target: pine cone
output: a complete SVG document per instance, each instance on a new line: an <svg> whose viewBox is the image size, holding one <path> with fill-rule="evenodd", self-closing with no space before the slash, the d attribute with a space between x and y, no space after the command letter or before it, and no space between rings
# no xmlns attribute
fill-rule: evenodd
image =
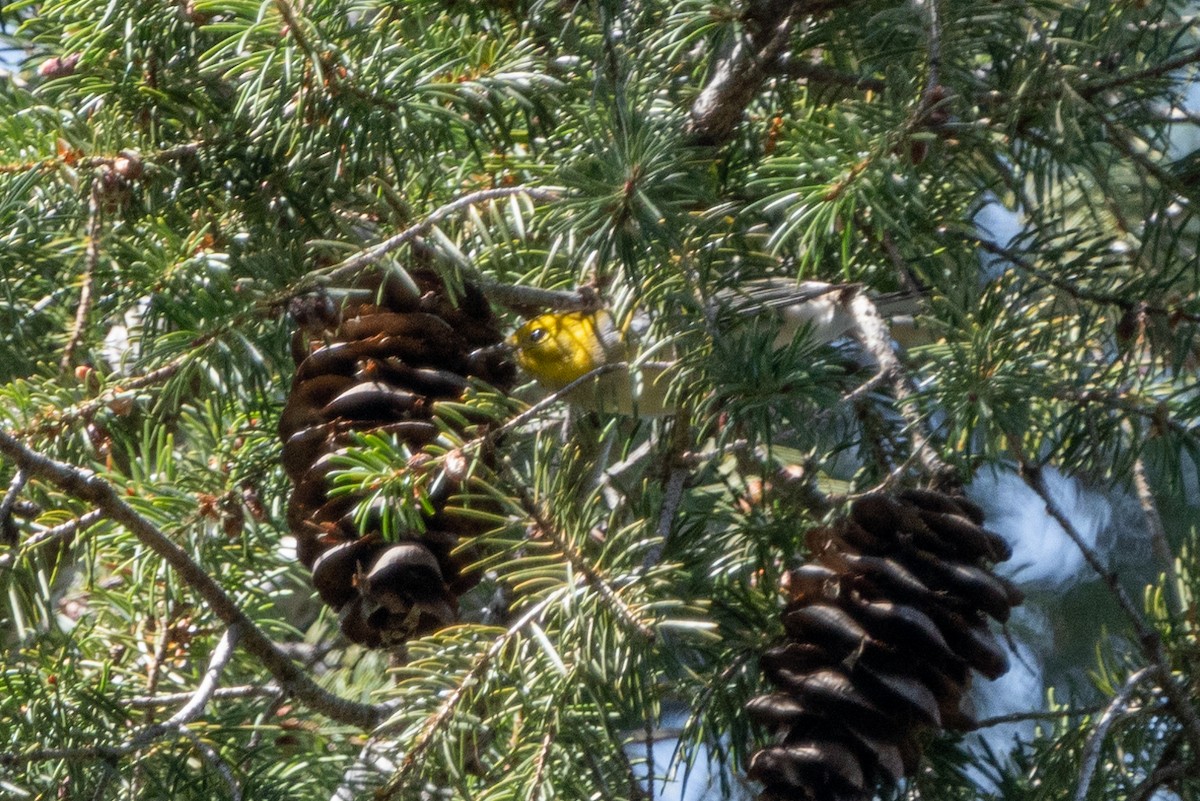
<svg viewBox="0 0 1200 801"><path fill-rule="evenodd" d="M496 346L503 341L484 295L469 285L455 306L435 272L412 272L412 283L394 280L358 287L358 296L370 296L374 302L351 303L339 310L324 294L296 300L291 310L300 327L293 336L292 352L297 365L293 385L279 423L284 468L294 483L287 512L289 527L297 541L299 559L312 570L312 581L321 598L339 612L340 627L349 639L371 647L398 645L409 637L431 632L457 619L457 598L479 579L463 572L471 557L456 548L461 540L479 533L479 524L445 509L447 499L459 489L455 476L445 475L431 485L433 514L425 514L425 531L401 533L399 541L386 542L377 529L361 533L353 515L362 498L355 495L328 496L332 456L345 451L355 431L393 434L416 454L406 469L428 469L420 449L434 440L439 432L432 420L434 402L461 398L472 375L502 389L511 386L515 370Z"/></svg>
<svg viewBox="0 0 1200 801"><path fill-rule="evenodd" d="M1006 652L991 632L986 617L1004 623L1023 596L1014 585L990 572L989 564L1009 559L1011 549L1000 537L982 528L983 512L968 499L927 490L909 490L894 496L874 493L853 503L849 517L808 537L813 560L790 574L791 600L782 614L789 641L763 654L761 666L777 692L752 699L746 707L752 719L775 732L774 743L753 755L748 776L764 784L763 800L868 801L880 785L891 784L916 771L922 731L941 728L971 730L976 722L959 707L974 670L993 680L1008 670Z"/></svg>

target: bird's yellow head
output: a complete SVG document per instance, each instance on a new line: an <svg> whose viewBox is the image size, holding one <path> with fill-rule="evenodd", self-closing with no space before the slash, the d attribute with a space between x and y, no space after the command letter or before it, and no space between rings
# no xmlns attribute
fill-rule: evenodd
<svg viewBox="0 0 1200 801"><path fill-rule="evenodd" d="M518 365L548 389L559 390L604 364L624 360L624 341L607 311L554 312L541 315L525 323L508 338L508 344L513 347Z"/></svg>

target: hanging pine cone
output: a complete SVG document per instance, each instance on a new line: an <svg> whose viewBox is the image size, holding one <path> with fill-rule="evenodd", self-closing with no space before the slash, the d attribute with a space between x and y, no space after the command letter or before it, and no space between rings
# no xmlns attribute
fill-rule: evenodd
<svg viewBox="0 0 1200 801"><path fill-rule="evenodd" d="M279 423L285 469L294 484L286 515L302 562L312 570L313 584L321 598L338 612L341 629L350 640L372 647L401 644L406 638L434 631L457 618L457 598L479 580L463 571L471 557L456 548L461 540L479 533L479 524L446 509L446 502L459 488L458 477L445 474L429 483L432 512L423 514L426 530L401 533L399 540L385 541L375 525L362 532L353 517L362 497L353 494L330 497L329 475L335 455L345 452L355 433L372 432L393 435L415 453L407 470L429 469L420 450L439 435L432 419L435 401L460 399L473 376L504 390L512 384L513 368L496 345L503 341L484 295L468 285L455 306L435 272L411 272L411 282L393 279L360 287L355 295L371 299L338 307L325 295L312 295L293 302L292 313L299 325L291 345L297 367L292 388Z"/></svg>
<svg viewBox="0 0 1200 801"><path fill-rule="evenodd" d="M872 494L853 503L848 518L808 536L812 560L789 575L791 600L782 614L789 641L763 654L761 666L777 692L752 699L746 707L752 719L774 731L774 742L753 755L748 775L765 786L761 797L768 801L868 801L878 786L894 783L917 769L922 731L941 728L971 730L976 724L960 707L974 670L993 680L1008 670L1006 652L989 629L988 616L1003 624L1023 596L1010 582L993 574L988 567L1011 556L1009 545L983 527L982 510L967 499L927 490L909 490L896 495Z"/></svg>

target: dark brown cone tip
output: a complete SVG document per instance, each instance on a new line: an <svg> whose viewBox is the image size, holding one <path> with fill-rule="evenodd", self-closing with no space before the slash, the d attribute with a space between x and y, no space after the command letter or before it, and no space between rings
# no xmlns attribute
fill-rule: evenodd
<svg viewBox="0 0 1200 801"><path fill-rule="evenodd" d="M349 447L354 433L374 432L394 436L416 453L436 438L438 430L431 420L435 402L460 399L474 377L503 390L511 386L515 370L496 347L504 341L484 295L468 285L454 303L440 278L432 271L412 271L411 281L368 279L355 288L368 291L374 301L337 307L325 294L297 300L291 307L298 327L291 341L297 369L279 424L284 469L294 485L286 514L302 562L311 567L313 584L321 599L339 613L339 627L349 640L371 647L400 645L409 637L434 631L457 618L458 595L473 587L479 578L463 572L472 556L454 550L462 538L479 534L479 524L444 508L446 498L458 491L456 476L444 476L423 532L402 533L399 543L387 544L377 531L361 536L353 517L360 498L350 494L329 498L328 472L336 466L331 457ZM420 470L428 460L415 460L404 469Z"/></svg>
<svg viewBox="0 0 1200 801"><path fill-rule="evenodd" d="M806 536L813 560L789 574L788 589L790 600L782 615L788 642L767 651L760 660L767 679L778 690L751 700L745 709L753 721L772 730L774 744L754 754L748 775L765 786L761 798L783 801L862 801L918 769L922 733L944 727L969 731L976 723L960 707L974 671L994 680L1008 669L1007 653L988 626L988 617L1003 624L1023 597L1017 586L993 573L990 566L1012 555L1007 542L984 528L981 508L961 496L921 488L890 495L875 493L856 500L844 520Z"/></svg>

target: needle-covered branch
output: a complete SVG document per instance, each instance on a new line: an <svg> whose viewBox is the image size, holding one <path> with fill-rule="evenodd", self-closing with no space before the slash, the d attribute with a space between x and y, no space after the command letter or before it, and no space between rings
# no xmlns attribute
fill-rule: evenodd
<svg viewBox="0 0 1200 801"><path fill-rule="evenodd" d="M340 698L322 689L291 660L245 613L214 579L183 550L131 507L111 484L90 471L60 462L27 448L7 432L0 432L0 452L30 474L52 485L68 495L97 507L111 520L125 527L145 546L156 553L176 571L182 580L201 597L217 617L240 631L245 649L261 661L282 687L303 703L334 720L365 729L372 729L383 715L381 708Z"/></svg>
<svg viewBox="0 0 1200 801"><path fill-rule="evenodd" d="M1141 648L1163 693L1168 699L1171 709L1179 719L1193 748L1200 754L1200 719L1190 697L1181 690L1174 676L1170 660L1159 633L1148 624L1121 584L1116 573L1107 568L1101 558L1058 505L1045 482L1039 467L1023 461L1020 466L1020 475L1042 501L1048 514L1059 524L1079 550L1089 566L1103 581L1134 630Z"/></svg>

